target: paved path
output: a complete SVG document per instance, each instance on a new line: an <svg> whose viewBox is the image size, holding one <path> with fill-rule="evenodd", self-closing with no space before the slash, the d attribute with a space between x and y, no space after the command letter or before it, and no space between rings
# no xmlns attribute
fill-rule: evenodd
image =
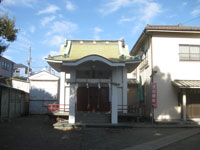
<svg viewBox="0 0 200 150"><path fill-rule="evenodd" d="M161 150L194 150L199 149L200 138L200 134L195 135L193 136L180 141L169 145L165 147L161 148Z"/></svg>
<svg viewBox="0 0 200 150"><path fill-rule="evenodd" d="M184 139L195 135L200 133L200 129L190 129L192 130L188 130L178 133L164 137L161 138L153 141L138 145L124 149L122 150L156 150L162 148L171 144L179 141Z"/></svg>

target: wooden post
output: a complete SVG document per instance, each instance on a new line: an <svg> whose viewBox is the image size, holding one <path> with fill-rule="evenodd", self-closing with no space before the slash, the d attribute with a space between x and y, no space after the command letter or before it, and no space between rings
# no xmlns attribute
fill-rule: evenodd
<svg viewBox="0 0 200 150"><path fill-rule="evenodd" d="M187 121L187 110L186 106L187 102L186 92L184 91L183 90L182 100L183 114L183 120L184 122Z"/></svg>

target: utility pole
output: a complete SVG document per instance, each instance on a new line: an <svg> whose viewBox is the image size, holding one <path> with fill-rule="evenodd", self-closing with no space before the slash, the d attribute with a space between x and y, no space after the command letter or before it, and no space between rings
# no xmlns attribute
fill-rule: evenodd
<svg viewBox="0 0 200 150"><path fill-rule="evenodd" d="M48 69L49 73L51 73L51 67L50 65Z"/></svg>
<svg viewBox="0 0 200 150"><path fill-rule="evenodd" d="M31 45L29 48L29 53L27 62L28 66L28 73L27 71L28 75L28 79L29 81L30 73L30 69L31 55Z"/></svg>

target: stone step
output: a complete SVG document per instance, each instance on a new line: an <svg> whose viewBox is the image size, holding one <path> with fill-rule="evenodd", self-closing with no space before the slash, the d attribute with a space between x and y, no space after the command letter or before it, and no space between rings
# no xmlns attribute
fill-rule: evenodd
<svg viewBox="0 0 200 150"><path fill-rule="evenodd" d="M76 122L79 123L77 122L86 123L110 123L110 114L106 113L94 112L76 112Z"/></svg>

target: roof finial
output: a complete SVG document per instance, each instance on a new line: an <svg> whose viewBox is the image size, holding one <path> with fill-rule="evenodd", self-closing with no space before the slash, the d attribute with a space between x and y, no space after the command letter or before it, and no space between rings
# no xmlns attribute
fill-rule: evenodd
<svg viewBox="0 0 200 150"><path fill-rule="evenodd" d="M125 43L124 39L120 40L122 41L122 47L125 48Z"/></svg>
<svg viewBox="0 0 200 150"><path fill-rule="evenodd" d="M182 23L180 23L179 22L178 27L181 27L182 25Z"/></svg>

